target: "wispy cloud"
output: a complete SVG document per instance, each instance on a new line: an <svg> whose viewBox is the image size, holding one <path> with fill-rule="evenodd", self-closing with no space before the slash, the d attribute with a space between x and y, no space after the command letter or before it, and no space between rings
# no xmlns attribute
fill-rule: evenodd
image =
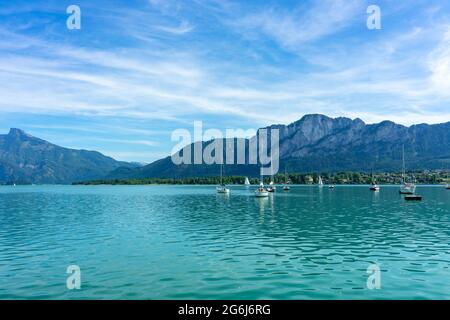
<svg viewBox="0 0 450 320"><path fill-rule="evenodd" d="M431 73L430 78L432 85L433 89L435 89L438 94L450 96L450 25L447 31L443 36L441 41L437 47L429 54L427 62Z"/></svg>
<svg viewBox="0 0 450 320"><path fill-rule="evenodd" d="M361 117L368 122L390 119L406 124L450 120L447 109L450 102L450 47L448 3L442 1L430 7L425 0L414 0L417 10L411 10L412 4L380 2L383 15L383 30L370 32L365 26L367 0L313 0L294 2L267 1L264 5L254 2L208 0L177 1L149 0L136 2L134 8L127 2L107 3L97 8L92 2L83 4L84 27L78 33L65 30L65 15L58 2L52 2L52 8L36 14L24 7L18 14L28 14L37 22L27 26L27 20L12 17L10 6L1 9L0 41L0 111L4 115L16 113L33 117L93 119L86 128L110 132L111 138L98 132L100 140L89 140L93 147L126 155L128 150L144 147L147 154L170 151L171 145L151 136L154 132L164 133L168 142L172 128L192 126L192 120L205 120L210 127L242 126L255 127L294 121L306 113L323 113L333 116ZM81 145L80 141L73 141L71 145ZM9 125L0 121L3 128Z"/></svg>
<svg viewBox="0 0 450 320"><path fill-rule="evenodd" d="M307 42L311 42L336 33L347 27L356 21L359 21L364 8L363 3L359 0L324 0L320 1L315 1L312 6L308 7L300 5L296 8L292 9L280 8L271 8L262 10L253 14L248 14L233 23L238 28L248 32L262 33L268 35L285 48L296 50L302 45Z"/></svg>
<svg viewBox="0 0 450 320"><path fill-rule="evenodd" d="M190 23L186 21L182 21L179 25L174 27L164 26L156 26L155 28L162 31L174 34L180 35L185 34L191 32L194 28Z"/></svg>

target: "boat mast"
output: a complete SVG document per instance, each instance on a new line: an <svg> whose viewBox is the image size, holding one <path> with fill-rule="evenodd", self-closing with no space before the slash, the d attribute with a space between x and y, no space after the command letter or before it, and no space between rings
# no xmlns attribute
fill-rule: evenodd
<svg viewBox="0 0 450 320"><path fill-rule="evenodd" d="M287 169L285 166L285 184L289 183L288 182Z"/></svg>
<svg viewBox="0 0 450 320"><path fill-rule="evenodd" d="M405 166L405 148L403 143L402 161L402 183L406 182L405 181L405 176L406 172L404 171L406 171Z"/></svg>
<svg viewBox="0 0 450 320"><path fill-rule="evenodd" d="M260 185L263 185L263 180L262 169L260 166Z"/></svg>

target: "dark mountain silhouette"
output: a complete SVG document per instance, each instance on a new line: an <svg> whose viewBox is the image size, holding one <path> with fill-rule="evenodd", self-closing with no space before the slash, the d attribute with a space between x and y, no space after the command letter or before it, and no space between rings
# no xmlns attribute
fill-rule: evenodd
<svg viewBox="0 0 450 320"><path fill-rule="evenodd" d="M0 135L0 183L40 183L56 184L69 183L89 179L98 179L103 177L113 170L120 167L136 167L136 165L129 164L125 162L120 162L94 151L76 150L60 147L30 135L19 129L12 128L8 134L4 135Z"/></svg>

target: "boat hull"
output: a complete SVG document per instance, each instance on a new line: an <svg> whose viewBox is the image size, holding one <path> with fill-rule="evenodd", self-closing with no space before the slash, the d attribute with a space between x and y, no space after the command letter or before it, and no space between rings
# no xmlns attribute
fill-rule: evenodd
<svg viewBox="0 0 450 320"><path fill-rule="evenodd" d="M408 201L420 201L422 200L422 196L418 195L407 195L406 197L405 195L405 200Z"/></svg>
<svg viewBox="0 0 450 320"><path fill-rule="evenodd" d="M401 186L399 192L401 194L411 195L415 194L416 188L416 186L415 185L407 184Z"/></svg>
<svg viewBox="0 0 450 320"><path fill-rule="evenodd" d="M227 194L231 191L227 188L216 187L218 188L216 188L217 192L218 193L223 194Z"/></svg>

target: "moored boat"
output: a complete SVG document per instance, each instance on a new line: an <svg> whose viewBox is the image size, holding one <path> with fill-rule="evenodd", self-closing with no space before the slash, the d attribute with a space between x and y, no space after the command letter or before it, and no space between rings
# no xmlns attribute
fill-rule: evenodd
<svg viewBox="0 0 450 320"><path fill-rule="evenodd" d="M406 201L420 201L424 198L420 195L415 194L411 195L405 195L405 197L404 197Z"/></svg>
<svg viewBox="0 0 450 320"><path fill-rule="evenodd" d="M404 147L403 145L402 162L402 179L399 192L400 194L413 195L414 195L416 190L416 186L415 183L411 182L406 182L405 176L406 172L405 165L405 154Z"/></svg>
<svg viewBox="0 0 450 320"><path fill-rule="evenodd" d="M220 182L220 186L217 186L216 189L217 193L226 194L230 193L230 188L229 190L223 182L223 164L221 164L221 168L220 172L221 176Z"/></svg>
<svg viewBox="0 0 450 320"><path fill-rule="evenodd" d="M255 192L255 196L258 197L268 197L269 193L264 187L264 184L261 182L259 187L258 188Z"/></svg>
<svg viewBox="0 0 450 320"><path fill-rule="evenodd" d="M276 188L273 181L271 181L269 185L269 187L267 187L267 191L271 193L275 192L276 190Z"/></svg>
<svg viewBox="0 0 450 320"><path fill-rule="evenodd" d="M269 196L269 192L264 188L263 178L262 171L261 169L260 178L260 184L257 190L255 190L255 197L261 198L263 197L267 197Z"/></svg>
<svg viewBox="0 0 450 320"><path fill-rule="evenodd" d="M288 177L286 167L285 169L285 183L283 187L284 192L285 191L289 191L290 190L290 186L289 185L290 181Z"/></svg>
<svg viewBox="0 0 450 320"><path fill-rule="evenodd" d="M371 185L370 190L373 191L380 191L380 187L376 182L374 178L373 173L371 175Z"/></svg>
<svg viewBox="0 0 450 320"><path fill-rule="evenodd" d="M319 188L322 188L324 184L321 176L319 174L318 180L318 184Z"/></svg>
<svg viewBox="0 0 450 320"><path fill-rule="evenodd" d="M217 187L216 186L217 193L224 193L226 194L230 192L230 191L225 185L221 185Z"/></svg>
<svg viewBox="0 0 450 320"><path fill-rule="evenodd" d="M400 187L399 193L402 194L409 195L413 195L415 194L416 186L414 183L402 183L402 184Z"/></svg>

